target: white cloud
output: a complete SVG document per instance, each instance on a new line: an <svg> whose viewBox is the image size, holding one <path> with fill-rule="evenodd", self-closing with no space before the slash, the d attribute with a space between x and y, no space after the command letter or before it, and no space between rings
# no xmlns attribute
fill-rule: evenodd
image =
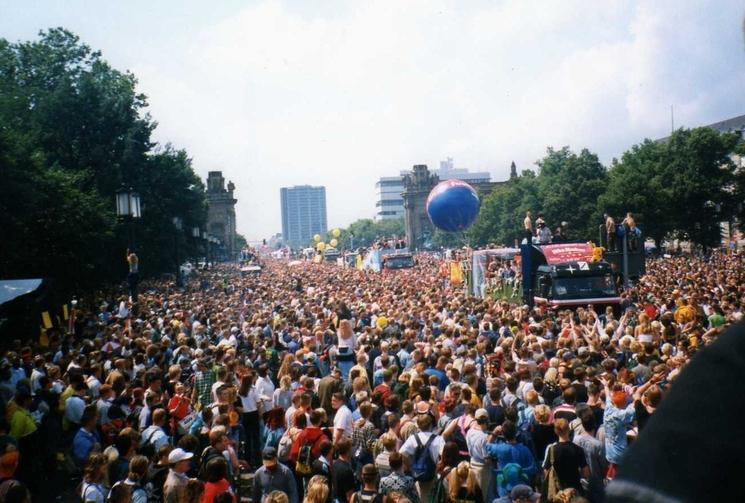
<svg viewBox="0 0 745 503"><path fill-rule="evenodd" d="M201 173L220 168L237 184L239 230L256 239L280 230L279 187L303 183L326 184L330 227L374 214L374 180L424 162L432 167L449 154L459 167L490 170L495 179L505 178L513 158L522 170L543 155L547 145L591 148L607 161L641 139L668 134L670 104L675 104L678 125L695 126L745 112L745 70L741 30L742 6L736 1L630 3L623 1L589 3L580 1L473 3L437 1L344 3L338 11L321 2L317 11L299 11L290 3L268 0L249 5L190 34L179 50L130 56L129 66L139 76L142 91L149 95L153 116L160 122L157 137L188 149Z"/></svg>

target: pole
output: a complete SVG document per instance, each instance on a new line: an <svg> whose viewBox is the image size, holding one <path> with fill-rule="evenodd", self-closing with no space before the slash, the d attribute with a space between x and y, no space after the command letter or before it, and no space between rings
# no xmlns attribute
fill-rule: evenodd
<svg viewBox="0 0 745 503"><path fill-rule="evenodd" d="M179 261L178 236L178 231L174 235L174 250L175 254L176 272L176 286L181 288L182 282L181 273Z"/></svg>
<svg viewBox="0 0 745 503"><path fill-rule="evenodd" d="M623 243L623 268L624 288L628 288L629 284L628 265L628 232L631 232L627 227L624 232Z"/></svg>

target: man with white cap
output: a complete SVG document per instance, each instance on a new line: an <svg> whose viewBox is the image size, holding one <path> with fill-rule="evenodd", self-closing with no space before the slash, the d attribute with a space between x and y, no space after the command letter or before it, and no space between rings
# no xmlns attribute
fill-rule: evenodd
<svg viewBox="0 0 745 503"><path fill-rule="evenodd" d="M186 474L190 467L190 461L193 457L193 453L184 450L180 448L176 448L169 453L168 460L170 469L164 485L164 497L166 503L177 502L182 501L181 495L186 486L189 479Z"/></svg>

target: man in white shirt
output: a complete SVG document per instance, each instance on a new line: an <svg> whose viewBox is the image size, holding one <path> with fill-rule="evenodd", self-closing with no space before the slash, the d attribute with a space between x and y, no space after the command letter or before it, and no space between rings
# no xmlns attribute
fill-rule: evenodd
<svg viewBox="0 0 745 503"><path fill-rule="evenodd" d="M332 407L335 411L333 426L333 443L336 444L342 438L346 438L351 440L352 436L353 425L352 412L346 405L343 393L337 392L332 395Z"/></svg>
<svg viewBox="0 0 745 503"><path fill-rule="evenodd" d="M400 449L399 452L408 456L411 462L415 461L418 444L417 439L424 447L431 437L435 434L435 437L429 445L429 453L436 466L445 443L443 438L430 431L432 427L433 421L432 417L428 414L421 414L417 416L416 421L420 431L409 436ZM420 481L416 482L420 497L420 501L429 501L429 497L434 480L424 482Z"/></svg>
<svg viewBox="0 0 745 503"><path fill-rule="evenodd" d="M268 370L267 365L263 364L258 367L258 374L259 376L256 381L255 386L260 400L262 404L262 411L265 412L272 409L272 400L275 389L275 386L268 375Z"/></svg>
<svg viewBox="0 0 745 503"><path fill-rule="evenodd" d="M37 355L34 359L34 368L31 374L30 379L32 387L32 393L37 394L41 389L40 379L46 375L44 367L45 361L43 357Z"/></svg>
<svg viewBox="0 0 745 503"><path fill-rule="evenodd" d="M81 425L82 416L86 406L86 403L83 397L87 394L87 385L81 382L75 385L75 393L69 397L65 403L64 417L69 427L72 427L72 431L76 431Z"/></svg>
<svg viewBox="0 0 745 503"><path fill-rule="evenodd" d="M153 411L152 416L152 425L148 427L142 432L141 439L141 448L148 444L152 444L154 448L154 452L158 453L160 448L164 445L168 443L169 439L163 428L166 423L166 410L159 408Z"/></svg>

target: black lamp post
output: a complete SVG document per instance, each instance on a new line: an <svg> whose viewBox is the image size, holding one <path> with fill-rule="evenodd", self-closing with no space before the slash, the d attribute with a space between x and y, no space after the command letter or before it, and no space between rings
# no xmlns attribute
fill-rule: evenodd
<svg viewBox="0 0 745 503"><path fill-rule="evenodd" d="M205 264L206 268L209 268L210 260L210 249L211 237L206 231L202 231L202 236L204 240L205 250Z"/></svg>
<svg viewBox="0 0 745 503"><path fill-rule="evenodd" d="M140 198L139 194L132 189L122 186L115 194L116 209L117 217L122 221L127 223L128 242L127 259L129 269L127 279L131 297L133 302L136 303L138 299L139 271L139 260L134 251L135 244L134 235L134 220L141 218L141 211Z"/></svg>
<svg viewBox="0 0 745 503"><path fill-rule="evenodd" d="M182 284L182 279L179 256L179 235L183 228L183 220L179 217L173 217L172 220L175 229L174 238L174 249L176 268L176 286L181 288Z"/></svg>
<svg viewBox="0 0 745 503"><path fill-rule="evenodd" d="M139 194L132 189L123 186L115 192L116 209L117 215L122 221L126 221L128 225L128 248L134 251L134 235L133 220L141 218L141 207Z"/></svg>
<svg viewBox="0 0 745 503"><path fill-rule="evenodd" d="M201 237L201 233L199 227L195 226L192 229L192 237L194 240L195 246L194 251L195 255L194 262L194 267L196 268L198 264L198 258L199 238Z"/></svg>

